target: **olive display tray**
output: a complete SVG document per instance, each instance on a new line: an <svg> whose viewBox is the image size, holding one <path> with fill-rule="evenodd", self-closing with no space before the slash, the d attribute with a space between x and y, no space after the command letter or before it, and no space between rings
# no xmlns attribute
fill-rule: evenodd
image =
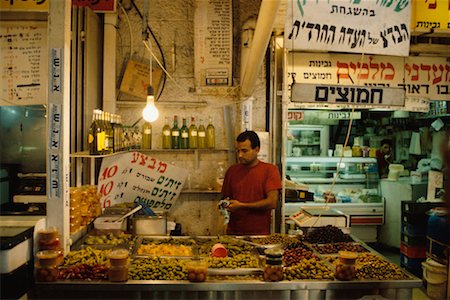
<svg viewBox="0 0 450 300"><path fill-rule="evenodd" d="M325 246L331 244L337 244L335 243L323 244L311 243L304 241L303 243L307 246L313 251L316 252L321 255L327 255L331 254L338 255L338 252L323 253L318 249L315 247L320 247ZM370 251L364 244L357 242L339 242L337 243L342 243L351 244L355 246L359 246L363 248L365 250L363 251L352 251L354 252L361 253L370 252ZM343 250L336 250L339 251L351 251L349 250L341 249Z"/></svg>

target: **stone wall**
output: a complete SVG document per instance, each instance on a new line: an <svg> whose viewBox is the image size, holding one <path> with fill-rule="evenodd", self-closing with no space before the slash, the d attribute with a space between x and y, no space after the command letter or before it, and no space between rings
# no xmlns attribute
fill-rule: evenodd
<svg viewBox="0 0 450 300"><path fill-rule="evenodd" d="M257 16L261 0L235 0L233 4L233 51L234 71L233 86L229 88L207 89L201 91L195 87L194 60L194 26L195 0L149 0L149 8L148 23L159 42L165 57L167 70L174 80L167 78L164 90L156 104L160 112L160 118L153 123L153 149L161 149L161 129L167 116L172 124L174 114L178 115L179 123L184 116L189 120L191 115L195 115L197 122L201 118L207 123L210 116L216 129L216 149L227 149L224 127L224 107L229 104L232 108L232 114L235 136L240 130L239 91L240 57L240 27L250 16ZM221 193L207 192L209 193L182 193L176 204L169 213L169 219L181 223L183 234L216 235L224 232L223 218L216 207ZM122 1L123 9L119 6L118 12L117 41L117 63L118 85L120 84L123 71L129 58L148 64L150 55L143 45L142 28L142 20L129 1ZM190 170L189 182L184 186L204 190L213 189L218 162L224 161L228 167L228 153L224 150L216 150L209 153L201 153L196 164L196 154L183 152L154 153L158 158ZM253 105L253 130L265 130L265 77L263 64L254 94L256 99ZM143 105L117 105L117 113L123 116L124 124L132 125L141 117ZM189 103L201 101L207 102L206 106L179 105L178 107L163 105L162 103L173 100ZM118 102L137 99L129 95L119 93ZM160 53L154 41L151 49L162 62ZM143 14L144 5L143 0L133 0ZM143 125L141 120L136 126Z"/></svg>

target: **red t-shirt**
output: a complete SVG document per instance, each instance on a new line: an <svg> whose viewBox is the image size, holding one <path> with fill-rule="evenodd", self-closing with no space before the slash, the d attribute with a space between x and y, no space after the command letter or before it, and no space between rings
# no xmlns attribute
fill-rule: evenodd
<svg viewBox="0 0 450 300"><path fill-rule="evenodd" d="M282 189L281 178L278 168L274 165L259 161L257 165L253 167L249 167L242 164L235 164L228 169L225 176L222 191L222 195L242 202L255 202L266 198L269 191ZM234 235L266 235L270 234L271 215L271 210L241 209L230 214L230 220L227 229L227 234Z"/></svg>

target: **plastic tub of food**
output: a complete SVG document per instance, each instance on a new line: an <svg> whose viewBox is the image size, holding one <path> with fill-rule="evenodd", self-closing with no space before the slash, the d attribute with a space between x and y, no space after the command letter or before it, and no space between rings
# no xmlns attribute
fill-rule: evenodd
<svg viewBox="0 0 450 300"><path fill-rule="evenodd" d="M127 226L126 219L123 220L119 222L114 222L120 217L118 216L101 216L96 218L94 222L94 226L96 229L103 230L121 230L125 231Z"/></svg>

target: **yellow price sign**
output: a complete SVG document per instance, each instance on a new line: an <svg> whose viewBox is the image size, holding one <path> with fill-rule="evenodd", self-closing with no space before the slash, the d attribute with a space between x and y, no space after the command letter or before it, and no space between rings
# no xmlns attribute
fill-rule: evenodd
<svg viewBox="0 0 450 300"><path fill-rule="evenodd" d="M9 11L13 10L14 11L48 11L49 5L50 0L9 0L5 1L1 1L0 4L0 11Z"/></svg>

